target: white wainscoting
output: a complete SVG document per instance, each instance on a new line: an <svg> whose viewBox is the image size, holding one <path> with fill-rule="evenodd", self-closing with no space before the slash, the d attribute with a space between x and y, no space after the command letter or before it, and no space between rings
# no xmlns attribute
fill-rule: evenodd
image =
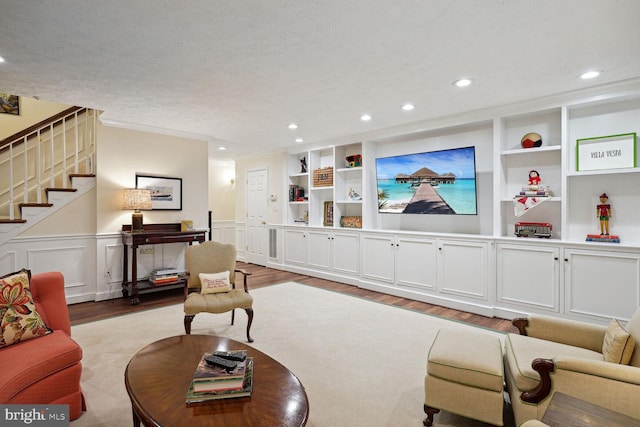
<svg viewBox="0 0 640 427"><path fill-rule="evenodd" d="M211 240L222 243L236 245L236 231L235 221L231 220L226 221L212 221L211 228Z"/></svg>
<svg viewBox="0 0 640 427"><path fill-rule="evenodd" d="M96 291L95 268L96 253L95 236L91 235L77 235L73 236L37 237L14 238L0 247L0 276L26 267L34 274L51 271L59 271L65 276L65 291L68 304L94 300Z"/></svg>
<svg viewBox="0 0 640 427"><path fill-rule="evenodd" d="M237 260L242 261L246 261L246 236L245 231L246 223L239 223L235 222L235 244L237 252Z"/></svg>

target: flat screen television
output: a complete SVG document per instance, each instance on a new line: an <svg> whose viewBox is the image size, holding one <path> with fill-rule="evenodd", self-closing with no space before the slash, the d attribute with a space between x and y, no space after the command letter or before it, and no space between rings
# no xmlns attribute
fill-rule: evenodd
<svg viewBox="0 0 640 427"><path fill-rule="evenodd" d="M475 146L376 158L376 174L378 197L378 213L477 215L477 202L475 156Z"/></svg>

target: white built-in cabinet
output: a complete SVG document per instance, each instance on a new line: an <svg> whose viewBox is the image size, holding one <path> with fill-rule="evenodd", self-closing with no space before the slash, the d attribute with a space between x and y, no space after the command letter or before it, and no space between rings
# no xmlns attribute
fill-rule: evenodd
<svg viewBox="0 0 640 427"><path fill-rule="evenodd" d="M363 233L361 239L361 259L362 271L361 276L363 280L381 284L427 291L436 291L437 255L436 240L429 238L381 233Z"/></svg>
<svg viewBox="0 0 640 427"><path fill-rule="evenodd" d="M284 238L285 254L284 267L372 289L485 314L510 317L528 313L541 313L606 323L612 317L626 319L640 303L640 156L636 150L635 168L577 171L577 139L640 132L640 82L615 85L610 91L605 88L517 104L420 125L417 130L354 143L289 152L286 167L287 186L295 185L304 188L305 198L288 201ZM478 195L478 216L404 215L385 215L377 213L375 157L463 146L475 145ZM536 170L552 194L545 202L516 218L513 199L526 184L530 170ZM607 192L612 209L611 232L620 236L620 243L585 242L586 235L600 233L596 207L602 192ZM549 222L553 228L549 239L515 237L516 222ZM313 170L333 167L333 182L330 186L313 187ZM542 135L541 147L522 149L521 138L530 131ZM362 216L362 229L347 229L340 226L340 216ZM361 153L362 166L347 167L345 157ZM327 226L324 213L328 205L333 213L333 223ZM307 171L301 171L301 158L306 159ZM362 197L349 198L349 189Z"/></svg>
<svg viewBox="0 0 640 427"><path fill-rule="evenodd" d="M348 275L357 275L359 270L359 235L354 232L330 231L315 229L309 229L308 234L309 251L308 266L311 268L316 268Z"/></svg>
<svg viewBox="0 0 640 427"><path fill-rule="evenodd" d="M285 254L284 259L285 265L306 265L308 261L308 255L309 247L307 235L308 235L308 230L301 228L285 228L283 232L284 238L284 249Z"/></svg>
<svg viewBox="0 0 640 427"><path fill-rule="evenodd" d="M360 237L357 232L346 230L332 230L328 228L304 227L285 227L283 231L285 252L285 264L295 271L305 274L314 272L318 275L334 279L341 277L349 277L349 284L359 275L360 261Z"/></svg>
<svg viewBox="0 0 640 427"><path fill-rule="evenodd" d="M470 240L423 237L416 235L362 232L361 243L361 287L382 292L386 291L438 304L455 305L467 303L475 308L471 309L485 314L490 297L490 278L492 269L490 265L489 243L481 240Z"/></svg>
<svg viewBox="0 0 640 427"><path fill-rule="evenodd" d="M564 273L564 290L565 296L563 312L572 317L609 319L616 318L625 318L636 310L640 301L640 252L610 251L602 249L596 250L569 247L564 249L563 261Z"/></svg>
<svg viewBox="0 0 640 427"><path fill-rule="evenodd" d="M498 243L496 250L496 261L497 265L496 276L497 293L496 298L496 306L506 310L535 312L550 314L560 313L561 307L560 277L561 265L560 253L561 249L557 246L544 244L534 244Z"/></svg>

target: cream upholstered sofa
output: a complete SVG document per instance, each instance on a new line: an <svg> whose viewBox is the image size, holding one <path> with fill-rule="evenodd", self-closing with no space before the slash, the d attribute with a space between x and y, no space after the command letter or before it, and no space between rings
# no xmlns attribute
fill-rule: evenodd
<svg viewBox="0 0 640 427"><path fill-rule="evenodd" d="M537 315L533 315L523 319L516 319L512 322L520 329L520 334L508 334L505 341L505 381L512 405L517 426L528 420L541 420L554 393L560 392L632 417L640 419L640 344L640 307L624 327L613 321L609 326L595 325L584 322Z"/></svg>

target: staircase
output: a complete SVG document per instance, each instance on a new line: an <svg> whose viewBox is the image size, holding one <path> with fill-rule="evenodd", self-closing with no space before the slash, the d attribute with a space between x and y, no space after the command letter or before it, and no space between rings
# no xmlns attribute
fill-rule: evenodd
<svg viewBox="0 0 640 427"><path fill-rule="evenodd" d="M97 111L85 108L73 107L16 134L0 142L0 245L18 235L95 187L95 159Z"/></svg>

